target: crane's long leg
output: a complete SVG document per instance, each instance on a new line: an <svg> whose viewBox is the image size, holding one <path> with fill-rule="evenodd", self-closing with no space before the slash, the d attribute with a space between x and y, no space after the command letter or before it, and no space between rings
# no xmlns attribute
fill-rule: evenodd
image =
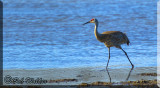
<svg viewBox="0 0 160 88"><path fill-rule="evenodd" d="M134 67L134 66L130 60L126 52L120 47L120 49L124 52L132 66L133 69Z"/></svg>
<svg viewBox="0 0 160 88"><path fill-rule="evenodd" d="M109 77L110 82L111 84L111 79L108 69L106 69Z"/></svg>
<svg viewBox="0 0 160 88"><path fill-rule="evenodd" d="M109 63L110 57L110 47L108 47L109 57L108 55L108 60L106 68L107 69Z"/></svg>

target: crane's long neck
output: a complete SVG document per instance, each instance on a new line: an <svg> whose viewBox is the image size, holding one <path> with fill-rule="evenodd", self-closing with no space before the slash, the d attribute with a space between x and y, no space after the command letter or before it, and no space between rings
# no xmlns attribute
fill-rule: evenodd
<svg viewBox="0 0 160 88"><path fill-rule="evenodd" d="M100 41L101 37L101 35L98 31L98 22L99 21L95 22L95 27L94 31L95 37L98 38L96 39Z"/></svg>

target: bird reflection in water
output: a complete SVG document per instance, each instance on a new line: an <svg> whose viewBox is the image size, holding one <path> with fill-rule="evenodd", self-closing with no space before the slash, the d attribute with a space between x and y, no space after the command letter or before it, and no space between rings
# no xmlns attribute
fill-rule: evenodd
<svg viewBox="0 0 160 88"><path fill-rule="evenodd" d="M131 68L126 79L127 82L134 68ZM111 79L112 80L110 75L108 69L106 69L109 79L110 84L111 83Z"/></svg>

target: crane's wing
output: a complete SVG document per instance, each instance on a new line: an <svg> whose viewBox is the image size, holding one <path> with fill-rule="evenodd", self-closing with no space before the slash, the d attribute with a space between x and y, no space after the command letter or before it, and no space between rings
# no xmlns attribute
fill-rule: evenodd
<svg viewBox="0 0 160 88"><path fill-rule="evenodd" d="M120 44L127 43L128 46L129 44L129 40L127 36L125 36L127 35L119 31L109 31L101 33L104 34L106 41L108 41L114 45L119 45Z"/></svg>

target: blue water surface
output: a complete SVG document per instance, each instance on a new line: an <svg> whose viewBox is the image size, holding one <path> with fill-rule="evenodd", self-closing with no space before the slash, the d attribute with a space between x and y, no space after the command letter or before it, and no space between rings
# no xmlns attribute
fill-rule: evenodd
<svg viewBox="0 0 160 88"><path fill-rule="evenodd" d="M4 5L4 23L3 36L4 40L3 59L3 69L28 69L51 68L60 68L83 67L89 67L102 66L106 66L108 59L108 50L103 43L98 42L94 35L94 24L82 25L84 23L88 21L93 18L97 18L99 22L99 32L110 31L121 31L126 33L131 42L130 46L122 45L122 47L127 53L135 67L150 67L157 66L157 26L156 28L157 20L157 0L134 0L130 1L126 0L84 0L86 1L80 0L28 0L2 0ZM112 47L111 50L111 57L109 65L110 69L111 68L131 67L129 62L124 53L119 49Z"/></svg>

